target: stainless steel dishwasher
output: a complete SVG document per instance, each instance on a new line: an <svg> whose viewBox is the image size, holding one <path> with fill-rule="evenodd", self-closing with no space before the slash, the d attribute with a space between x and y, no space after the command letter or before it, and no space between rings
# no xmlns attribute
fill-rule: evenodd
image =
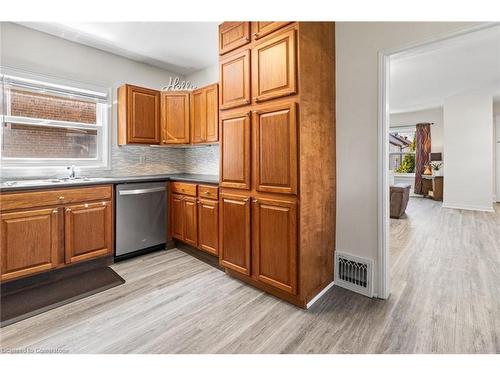
<svg viewBox="0 0 500 375"><path fill-rule="evenodd" d="M115 259L120 260L164 247L166 241L167 215L166 182L156 182L154 183L138 183L120 184L116 186L116 222Z"/></svg>

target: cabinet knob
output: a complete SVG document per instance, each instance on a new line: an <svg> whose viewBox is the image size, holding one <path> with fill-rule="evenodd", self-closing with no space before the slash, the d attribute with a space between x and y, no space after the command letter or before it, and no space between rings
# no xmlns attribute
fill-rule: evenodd
<svg viewBox="0 0 500 375"><path fill-rule="evenodd" d="M65 212L71 212L71 208L67 208L66 207Z"/></svg>
<svg viewBox="0 0 500 375"><path fill-rule="evenodd" d="M88 208L89 207L88 203L85 203L84 206L86 208Z"/></svg>
<svg viewBox="0 0 500 375"><path fill-rule="evenodd" d="M58 209L57 208L52 211L53 214L57 214L58 213Z"/></svg>
<svg viewBox="0 0 500 375"><path fill-rule="evenodd" d="M258 203L258 201L259 200L255 199L254 198L253 203Z"/></svg>
<svg viewBox="0 0 500 375"><path fill-rule="evenodd" d="M259 35L256 31L254 34L253 32L253 36L256 37Z"/></svg>
<svg viewBox="0 0 500 375"><path fill-rule="evenodd" d="M108 204L106 202L102 202L102 206L106 206Z"/></svg>
<svg viewBox="0 0 500 375"><path fill-rule="evenodd" d="M248 100L244 100L245 105L246 104L250 104L250 100L246 99Z"/></svg>
<svg viewBox="0 0 500 375"><path fill-rule="evenodd" d="M208 195L210 195L210 192L208 191L203 192Z"/></svg>
<svg viewBox="0 0 500 375"><path fill-rule="evenodd" d="M64 200L64 196L59 196L58 200L59 199L60 200Z"/></svg>
<svg viewBox="0 0 500 375"><path fill-rule="evenodd" d="M243 199L244 202L248 202L249 200L249 198L247 198Z"/></svg>

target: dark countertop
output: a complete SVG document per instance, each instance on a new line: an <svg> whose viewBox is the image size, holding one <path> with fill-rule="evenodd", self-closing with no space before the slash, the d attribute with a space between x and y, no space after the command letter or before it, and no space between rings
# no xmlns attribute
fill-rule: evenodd
<svg viewBox="0 0 500 375"><path fill-rule="evenodd" d="M86 186L106 184L115 184L139 182L170 181L181 181L197 183L219 184L219 176L214 175L194 174L164 174L162 175L130 176L98 177L89 179L81 178L75 180L60 182L48 178L44 180L26 180L21 179L17 180L13 179L7 181L19 181L19 184L9 185L6 180L0 183L0 191L4 192L41 189L54 188L62 188L78 186Z"/></svg>

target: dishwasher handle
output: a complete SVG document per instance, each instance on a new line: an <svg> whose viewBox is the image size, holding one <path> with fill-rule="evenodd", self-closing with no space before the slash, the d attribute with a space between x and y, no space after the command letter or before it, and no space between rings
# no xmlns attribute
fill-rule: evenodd
<svg viewBox="0 0 500 375"><path fill-rule="evenodd" d="M134 195L143 194L166 191L166 188L164 187L156 187L154 188L141 189L127 190L123 190L119 191L119 195Z"/></svg>

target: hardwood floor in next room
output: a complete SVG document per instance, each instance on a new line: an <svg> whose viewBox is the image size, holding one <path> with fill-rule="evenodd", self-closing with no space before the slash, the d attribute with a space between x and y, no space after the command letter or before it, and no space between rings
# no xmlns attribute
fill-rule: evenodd
<svg viewBox="0 0 500 375"><path fill-rule="evenodd" d="M411 198L405 219L391 221L392 251L391 257L392 295L387 301L371 299L337 287L333 288L308 311L297 308L227 276L221 271L177 249L151 254L113 265L114 269L126 280L126 284L0 329L2 350L25 348L59 349L73 353L493 353L500 351L500 205L496 205L496 214L443 209L437 201Z"/></svg>

